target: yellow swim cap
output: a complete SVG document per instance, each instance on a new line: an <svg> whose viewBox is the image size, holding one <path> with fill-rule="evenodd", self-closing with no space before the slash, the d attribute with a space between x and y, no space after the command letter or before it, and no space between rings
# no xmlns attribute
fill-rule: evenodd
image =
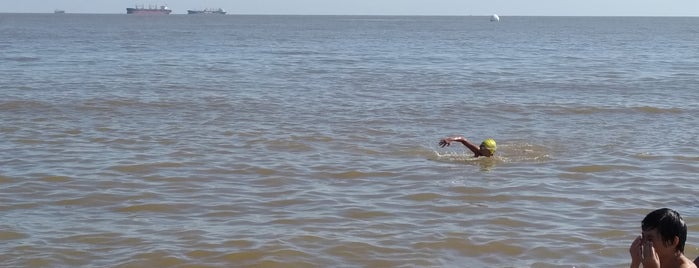
<svg viewBox="0 0 699 268"><path fill-rule="evenodd" d="M497 148L497 146L495 140L491 138L490 138L483 141L480 146L483 147L484 147L492 153L490 154L494 154Z"/></svg>

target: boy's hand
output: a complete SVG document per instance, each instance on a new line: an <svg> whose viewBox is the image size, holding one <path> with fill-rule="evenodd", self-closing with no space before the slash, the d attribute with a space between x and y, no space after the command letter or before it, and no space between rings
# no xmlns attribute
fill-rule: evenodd
<svg viewBox="0 0 699 268"><path fill-rule="evenodd" d="M646 241L643 245L642 249L643 253L643 258L642 262L644 268L661 268L660 264L659 257L655 251L653 245L654 244L650 241Z"/></svg>
<svg viewBox="0 0 699 268"><path fill-rule="evenodd" d="M629 252L631 256L632 266L636 267L640 266L639 265L642 261L642 237L638 236L632 243L629 249Z"/></svg>

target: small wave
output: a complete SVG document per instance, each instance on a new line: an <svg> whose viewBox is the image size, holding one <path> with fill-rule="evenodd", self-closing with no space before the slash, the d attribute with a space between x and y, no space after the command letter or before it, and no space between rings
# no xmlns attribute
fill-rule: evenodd
<svg viewBox="0 0 699 268"><path fill-rule="evenodd" d="M528 143L529 142L516 142L509 144L504 144L499 147L500 154L501 159L505 162L541 162L546 161L551 159L550 152L549 148L541 145Z"/></svg>
<svg viewBox="0 0 699 268"><path fill-rule="evenodd" d="M273 168L267 168L252 166L242 166L238 168L211 168L203 171L209 174L247 174L265 176L271 176L276 174L280 171Z"/></svg>
<svg viewBox="0 0 699 268"><path fill-rule="evenodd" d="M119 243L132 244L137 244L142 242L142 240L138 238L132 238L124 237L123 234L117 233L97 233L93 234L84 234L76 235L64 238L65 241L70 242L85 244L98 245L105 245L119 241Z"/></svg>
<svg viewBox="0 0 699 268"><path fill-rule="evenodd" d="M522 254L526 251L526 247L516 246L511 241L492 241L477 243L469 239L465 239L452 237L448 237L443 239L435 241L421 242L416 243L415 247L426 250L439 249L454 249L459 250L467 256L481 256L485 254L500 254L505 256L518 255Z"/></svg>
<svg viewBox="0 0 699 268"><path fill-rule="evenodd" d="M350 209L342 213L345 218L352 219L367 219L392 216L390 215L392 214L384 212L380 211L373 211L361 209Z"/></svg>
<svg viewBox="0 0 699 268"><path fill-rule="evenodd" d="M71 196L67 199L56 198L53 202L53 205L62 206L77 206L92 207L111 206L125 202L134 198L148 198L151 196L139 196L135 197L131 196L118 194L96 193L92 193L82 196Z"/></svg>
<svg viewBox="0 0 699 268"><path fill-rule="evenodd" d="M391 254L396 253L401 253L401 250L396 248L379 246L371 243L359 242L348 242L335 246L331 247L325 250L325 252L333 256L338 256L344 258L364 258L370 256L378 256Z"/></svg>
<svg viewBox="0 0 699 268"><path fill-rule="evenodd" d="M38 101L16 100L10 101L4 101L0 102L0 111L5 111L5 110L9 111L16 110L36 110L43 109L51 107L51 105L47 103Z"/></svg>
<svg viewBox="0 0 699 268"><path fill-rule="evenodd" d="M8 183L12 183L16 182L16 179L9 177L0 175L0 184Z"/></svg>
<svg viewBox="0 0 699 268"><path fill-rule="evenodd" d="M585 115L589 114L602 113L610 111L611 109L599 107L563 107L559 109L561 110L554 110L555 113L568 114Z"/></svg>
<svg viewBox="0 0 699 268"><path fill-rule="evenodd" d="M309 56L318 54L317 52L309 51L295 50L291 50L285 51L281 50L277 51L276 50L274 51L268 51L267 53L275 55L286 56Z"/></svg>
<svg viewBox="0 0 699 268"><path fill-rule="evenodd" d="M444 196L439 194L433 193L419 193L415 194L411 194L403 197L404 198L413 201L420 202L438 200L446 197Z"/></svg>
<svg viewBox="0 0 699 268"><path fill-rule="evenodd" d="M2 58L3 60L19 62L32 62L41 60L41 58L40 57L26 56L17 56L13 57L8 57Z"/></svg>
<svg viewBox="0 0 699 268"><path fill-rule="evenodd" d="M137 254L129 258L129 260L123 263L119 263L116 267L181 267L187 265L188 261L172 255L169 253L158 251L154 252L149 252Z"/></svg>
<svg viewBox="0 0 699 268"><path fill-rule="evenodd" d="M21 138L23 139L19 139L15 140L15 142L20 144L27 145L36 145L45 143L45 141L37 139L25 138Z"/></svg>
<svg viewBox="0 0 699 268"><path fill-rule="evenodd" d="M311 202L307 200L297 199L282 199L280 200L274 200L263 204L264 207L272 207L276 208L281 207L287 207L306 204L311 203Z"/></svg>
<svg viewBox="0 0 699 268"><path fill-rule="evenodd" d="M140 204L123 207L117 209L118 212L131 213L147 212L162 213L176 213L181 212L191 206L187 204L174 204L170 203L166 204L158 203L160 204Z"/></svg>
<svg viewBox="0 0 699 268"><path fill-rule="evenodd" d="M269 144L269 148L270 147L272 151L297 152L306 152L313 151L313 147L308 144L304 142L296 141L286 141L288 142L280 143L273 143Z"/></svg>
<svg viewBox="0 0 699 268"><path fill-rule="evenodd" d="M333 173L325 173L324 176L327 177L341 179L348 179L369 178L376 178L393 177L399 175L391 172L365 172L354 170L349 171Z"/></svg>
<svg viewBox="0 0 699 268"><path fill-rule="evenodd" d="M124 98L120 99L92 99L76 104L78 110L85 111L113 111L119 108L167 108L190 107L191 103L180 101L149 101L141 99L135 99Z"/></svg>
<svg viewBox="0 0 699 268"><path fill-rule="evenodd" d="M472 153L444 152L433 151L435 157L427 159L440 162L472 162L476 163L483 160L488 158L478 158L474 157Z"/></svg>
<svg viewBox="0 0 699 268"><path fill-rule="evenodd" d="M655 114L658 113L683 113L684 110L679 108L662 108L656 107L645 106L641 107L636 107L633 109L639 112Z"/></svg>
<svg viewBox="0 0 699 268"><path fill-rule="evenodd" d="M117 171L124 173L139 174L144 174L153 172L160 168L173 168L185 166L181 163L169 162L160 162L158 163L144 164L124 165L120 165L112 167L111 169Z"/></svg>
<svg viewBox="0 0 699 268"><path fill-rule="evenodd" d="M578 166L566 168L567 171L572 172L585 173L589 173L606 172L614 170L626 170L637 169L637 168L632 166L612 165L585 165L581 166Z"/></svg>
<svg viewBox="0 0 699 268"><path fill-rule="evenodd" d="M260 251L254 251L234 253L227 254L220 258L220 263L235 263L236 265L242 265L246 267L313 267L318 266L311 262L299 261L292 260L298 258L303 259L310 258L310 255L301 251L288 249L269 251L262 251L265 249L260 249Z"/></svg>
<svg viewBox="0 0 699 268"><path fill-rule="evenodd" d="M214 257L220 255L220 252L216 251L208 250L198 250L200 249L196 250L185 253L189 258L200 259L202 259Z"/></svg>
<svg viewBox="0 0 699 268"><path fill-rule="evenodd" d="M500 156L490 157L481 157L477 158L473 156L470 152L468 154L462 153L455 153L451 152L445 153L440 153L435 151L436 158L428 158L428 160L439 162L452 163L466 164L471 165L478 165L481 171L489 171L493 169L496 165L504 162Z"/></svg>
<svg viewBox="0 0 699 268"><path fill-rule="evenodd" d="M42 181L52 183L63 183L71 181L72 179L71 177L55 175L48 175L41 178Z"/></svg>
<svg viewBox="0 0 699 268"><path fill-rule="evenodd" d="M635 113L657 114L670 113L677 114L684 113L686 109L678 108L666 108L647 106L616 107L603 107L585 106L583 107L552 107L551 112L555 114L561 114L586 115L602 113L626 114Z"/></svg>
<svg viewBox="0 0 699 268"><path fill-rule="evenodd" d="M0 231L0 241L14 240L23 239L29 237L27 234L11 231Z"/></svg>
<svg viewBox="0 0 699 268"><path fill-rule="evenodd" d="M264 257L267 253L259 251L242 251L238 252L235 252L224 255L220 257L223 261L230 263L235 263L242 264L252 262L256 262L260 259Z"/></svg>
<svg viewBox="0 0 699 268"><path fill-rule="evenodd" d="M699 161L699 157L689 156L676 156L675 159L681 161L687 161L694 162Z"/></svg>

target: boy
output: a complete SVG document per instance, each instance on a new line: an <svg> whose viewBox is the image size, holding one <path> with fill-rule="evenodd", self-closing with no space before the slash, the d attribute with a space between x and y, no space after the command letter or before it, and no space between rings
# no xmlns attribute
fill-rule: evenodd
<svg viewBox="0 0 699 268"><path fill-rule="evenodd" d="M651 212L642 220L642 236L638 236L631 245L629 250L631 257L631 268L638 268L642 264L644 268L698 268L691 260L684 256L684 248L686 240L687 228L685 223L679 213L671 209L663 208Z"/></svg>
<svg viewBox="0 0 699 268"><path fill-rule="evenodd" d="M482 156L489 157L493 156L497 148L495 140L491 138L487 139L480 144L480 146L477 146L469 141L465 138L461 136L455 137L447 137L439 141L439 146L441 147L450 146L451 142L457 141L461 143L468 148L474 153L474 157L478 157Z"/></svg>

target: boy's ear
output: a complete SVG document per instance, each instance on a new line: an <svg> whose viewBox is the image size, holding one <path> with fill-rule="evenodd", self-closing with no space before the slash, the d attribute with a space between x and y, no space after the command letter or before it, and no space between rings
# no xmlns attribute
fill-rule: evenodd
<svg viewBox="0 0 699 268"><path fill-rule="evenodd" d="M679 238L678 236L674 236L673 243L672 242L672 247L676 248L679 243Z"/></svg>

